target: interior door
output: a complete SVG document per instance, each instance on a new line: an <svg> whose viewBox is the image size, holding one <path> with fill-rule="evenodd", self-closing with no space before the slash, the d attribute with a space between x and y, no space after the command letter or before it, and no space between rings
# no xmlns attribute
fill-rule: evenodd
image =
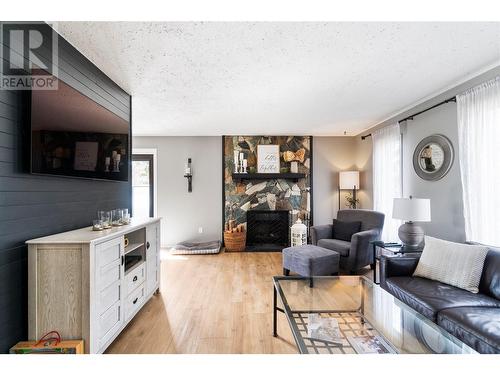
<svg viewBox="0 0 500 375"><path fill-rule="evenodd" d="M149 154L134 154L132 157L132 211L134 217L154 217L154 184L153 155Z"/></svg>

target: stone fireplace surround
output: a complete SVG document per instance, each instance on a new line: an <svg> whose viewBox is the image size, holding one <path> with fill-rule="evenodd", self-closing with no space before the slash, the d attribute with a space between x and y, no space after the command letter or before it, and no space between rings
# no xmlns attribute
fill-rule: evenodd
<svg viewBox="0 0 500 375"><path fill-rule="evenodd" d="M287 242L289 242L289 227L300 217L308 226L312 225L312 146L312 136L223 136L223 227L228 220L233 219L239 224L247 225L247 251L255 251L270 250L278 251L285 247L282 242L259 244L254 243L254 236L247 224L247 214L252 211L272 211L288 213L287 236ZM288 172L290 168L290 163L284 161L282 156L285 151L297 152L300 148L305 150L304 162L298 164L299 172L306 176L297 180L276 178L261 180L251 179L251 173L244 179L233 179L232 175L234 170L234 151L243 152L248 162L249 172L256 172L257 158L257 148L258 144L276 144L280 146L280 166L282 174ZM275 238L281 238L277 233Z"/></svg>

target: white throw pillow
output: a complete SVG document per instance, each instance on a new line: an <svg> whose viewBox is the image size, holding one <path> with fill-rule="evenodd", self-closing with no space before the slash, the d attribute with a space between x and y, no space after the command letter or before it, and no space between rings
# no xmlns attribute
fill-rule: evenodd
<svg viewBox="0 0 500 375"><path fill-rule="evenodd" d="M451 242L427 236L425 236L425 246L413 276L416 276L442 282L477 294L485 259L488 252L488 247L477 245L470 245Z"/></svg>

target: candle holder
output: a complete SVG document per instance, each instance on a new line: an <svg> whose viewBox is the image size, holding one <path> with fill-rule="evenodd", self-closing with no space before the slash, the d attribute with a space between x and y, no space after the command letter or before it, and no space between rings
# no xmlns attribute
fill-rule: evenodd
<svg viewBox="0 0 500 375"><path fill-rule="evenodd" d="M234 173L239 173L239 151L235 150L234 153Z"/></svg>
<svg viewBox="0 0 500 375"><path fill-rule="evenodd" d="M109 157L105 157L105 172L108 173L110 172L110 169L109 169L111 162L111 158Z"/></svg>
<svg viewBox="0 0 500 375"><path fill-rule="evenodd" d="M112 227L111 222L112 216L111 211L98 211L98 218L102 223L102 229L108 229Z"/></svg>
<svg viewBox="0 0 500 375"><path fill-rule="evenodd" d="M123 225L125 225L129 224L131 219L130 217L130 213L128 212L128 208L124 208L120 210L122 211L122 216L121 221Z"/></svg>
<svg viewBox="0 0 500 375"><path fill-rule="evenodd" d="M120 166L121 155L119 154L118 154L114 157L113 164L113 172L117 173L120 172L119 166Z"/></svg>
<svg viewBox="0 0 500 375"><path fill-rule="evenodd" d="M188 179L188 192L191 193L192 191L192 175L191 162L191 158L188 158L188 163L186 168L185 171L184 177Z"/></svg>
<svg viewBox="0 0 500 375"><path fill-rule="evenodd" d="M95 231L102 231L104 228L102 220L98 220L100 219L96 220L93 220L93 225L92 230Z"/></svg>
<svg viewBox="0 0 500 375"><path fill-rule="evenodd" d="M122 211L121 209L116 209L112 211L112 225L115 226L121 226L123 225L122 220L123 216Z"/></svg>

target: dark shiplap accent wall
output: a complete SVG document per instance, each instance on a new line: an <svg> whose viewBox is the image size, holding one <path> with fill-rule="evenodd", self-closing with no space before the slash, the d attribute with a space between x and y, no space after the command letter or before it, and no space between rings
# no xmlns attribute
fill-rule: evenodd
<svg viewBox="0 0 500 375"><path fill-rule="evenodd" d="M90 225L98 209L109 209L121 207L131 208L131 183L79 179L50 176L40 176L28 174L23 166L23 149L27 142L23 134L23 112L25 97L22 92L0 91L0 353L5 353L16 342L27 339L27 248L23 242L29 239ZM58 66L60 79L126 120L130 120L131 97L118 86L66 41L60 36L58 41L59 55ZM51 32L48 25L46 32ZM129 177L131 173L129 165Z"/></svg>

